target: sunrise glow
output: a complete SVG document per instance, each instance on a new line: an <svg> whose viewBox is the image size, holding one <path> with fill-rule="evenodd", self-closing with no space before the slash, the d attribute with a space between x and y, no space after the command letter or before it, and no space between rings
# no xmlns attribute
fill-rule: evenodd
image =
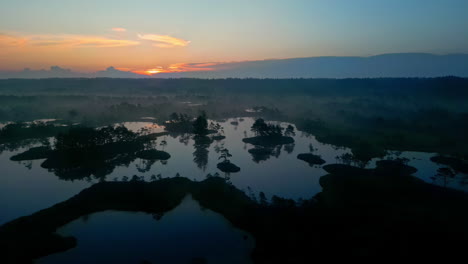
<svg viewBox="0 0 468 264"><path fill-rule="evenodd" d="M405 2L405 7L392 17L382 14L376 22L368 23L367 19L385 10L395 10L393 1L366 1L364 10L356 9L357 5L342 1L301 1L291 6L280 1L247 3L248 8L238 8L243 4L232 1L222 1L214 5L204 1L144 1L140 4L128 5L121 1L108 5L106 1L60 2L45 0L25 4L20 1L5 1L0 6L0 72L19 72L26 68L36 71L46 70L55 65L78 73L94 73L105 70L110 66L144 76L162 76L168 73L199 72L219 71L235 67L247 67L243 74L249 73L256 64L235 64L242 62L278 59L337 56L351 56L364 57L388 53L418 52L439 54L468 53L464 19L466 8L449 9L441 1L431 0L426 13L419 15L422 6ZM392 38L382 32L400 33L401 38ZM408 14L418 14L418 19ZM55 8L43 9L49 5Z"/></svg>

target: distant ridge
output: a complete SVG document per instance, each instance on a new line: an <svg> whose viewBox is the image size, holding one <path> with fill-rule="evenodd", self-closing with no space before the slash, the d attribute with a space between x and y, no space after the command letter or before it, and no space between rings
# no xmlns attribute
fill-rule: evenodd
<svg viewBox="0 0 468 264"><path fill-rule="evenodd" d="M449 76L468 77L468 54L459 54L439 55L424 53L394 53L365 57L315 57L250 61L226 63L219 63L209 66L213 71L201 71L166 73L161 73L151 77L130 72L123 71L110 67L105 70L94 73L80 73L54 66L47 70L41 70L35 71L27 69L20 72L0 72L0 78L94 78L98 77L115 78L347 78L416 77L436 77Z"/></svg>
<svg viewBox="0 0 468 264"><path fill-rule="evenodd" d="M197 78L217 78L238 77L245 78L249 77L256 78L369 78L392 77L434 77L449 76L468 77L468 54L461 54L439 55L420 53L397 53L393 54L385 54L368 57L316 57L252 61L222 64L217 66L221 69L213 72L197 72L165 73L157 75L157 77L164 78L194 77Z"/></svg>

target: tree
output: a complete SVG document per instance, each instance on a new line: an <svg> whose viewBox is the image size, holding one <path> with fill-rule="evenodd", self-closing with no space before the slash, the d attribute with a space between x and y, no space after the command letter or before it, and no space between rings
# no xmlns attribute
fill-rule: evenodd
<svg viewBox="0 0 468 264"><path fill-rule="evenodd" d="M297 135L295 133L294 127L292 125L288 125L284 133L285 136L293 136Z"/></svg>
<svg viewBox="0 0 468 264"><path fill-rule="evenodd" d="M224 133L223 127L218 123L216 122L217 123L213 122L210 122L209 129L213 131L216 131L217 133L217 135L223 135Z"/></svg>
<svg viewBox="0 0 468 264"><path fill-rule="evenodd" d="M170 120L174 122L179 121L179 116L178 114L174 112L174 113L171 114L169 118Z"/></svg>
<svg viewBox="0 0 468 264"><path fill-rule="evenodd" d="M277 137L282 136L282 132L283 128L279 125L271 124L266 123L263 119L259 118L254 123L251 128L251 131L255 133L256 136L271 137Z"/></svg>
<svg viewBox="0 0 468 264"><path fill-rule="evenodd" d="M198 136L204 136L208 134L208 122L204 113L201 114L203 115L198 116L198 118L194 121L193 126L194 130L192 131Z"/></svg>
<svg viewBox="0 0 468 264"><path fill-rule="evenodd" d="M232 157L232 154L230 154L228 149L224 148L220 151L221 154L219 158L217 159L223 159L223 162L227 162L228 164L230 162L229 158Z"/></svg>
<svg viewBox="0 0 468 264"><path fill-rule="evenodd" d="M264 135L264 131L265 132L267 128L267 124L265 122L262 118L258 118L254 123L251 128L251 130L256 136L260 136Z"/></svg>

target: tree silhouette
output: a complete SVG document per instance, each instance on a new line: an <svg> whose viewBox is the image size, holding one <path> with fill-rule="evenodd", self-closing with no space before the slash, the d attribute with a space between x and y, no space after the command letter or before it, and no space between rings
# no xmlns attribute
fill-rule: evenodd
<svg viewBox="0 0 468 264"><path fill-rule="evenodd" d="M256 136L273 137L282 136L282 132L283 128L281 126L273 124L269 124L265 122L262 118L258 118L254 123L251 128L251 131L255 133Z"/></svg>
<svg viewBox="0 0 468 264"><path fill-rule="evenodd" d="M198 136L204 136L208 134L208 123L205 112L204 114L203 112L202 115L198 116L196 120L194 121L193 126L193 132Z"/></svg>
<svg viewBox="0 0 468 264"><path fill-rule="evenodd" d="M444 168L440 168L437 170L437 174L432 178L434 181L438 178L441 178L443 182L443 186L446 187L450 179L451 179L455 178L456 174L453 171L453 170L447 167L442 167Z"/></svg>
<svg viewBox="0 0 468 264"><path fill-rule="evenodd" d="M230 162L229 158L232 157L232 154L230 154L228 149L224 148L220 150L221 155L220 155L218 159L223 159L223 162L227 162L228 164Z"/></svg>
<svg viewBox="0 0 468 264"><path fill-rule="evenodd" d="M285 136L293 136L297 135L295 133L294 127L292 125L288 125L284 133Z"/></svg>

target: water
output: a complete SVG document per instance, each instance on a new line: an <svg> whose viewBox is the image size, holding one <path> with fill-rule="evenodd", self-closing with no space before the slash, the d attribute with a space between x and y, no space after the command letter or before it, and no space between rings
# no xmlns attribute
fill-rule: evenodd
<svg viewBox="0 0 468 264"><path fill-rule="evenodd" d="M313 137L308 137L299 133L295 137L295 143L292 152L288 153L283 146L278 157L272 156L268 160L257 162L253 161L252 155L247 151L254 146L241 142L247 132L247 136L254 136L250 129L254 119L246 118L236 126L230 123L235 119L230 119L220 123L224 128L226 139L213 142L208 149L209 153L206 166L199 167L194 161L195 143L193 139L189 138L184 142L181 136L175 137L167 136L158 138L158 142L167 140L167 146L158 148L172 154L166 165L156 161L149 172L139 172L135 169L144 167L146 161L138 159L128 167L117 167L107 179L112 180L115 174L119 179L124 175L131 177L135 174L144 176L148 181L152 175L160 174L164 177L174 177L178 172L181 176L199 181L204 180L207 174L218 173L222 176L226 176L216 166L219 161L219 154L215 149L223 147L228 149L233 156L230 161L241 168L241 172L229 174L230 180L238 188L245 191L251 190L256 193L262 191L268 196L276 195L283 197L296 199L301 198L310 198L322 190L317 181L326 173L319 167L311 167L307 163L296 158L297 154L308 152L310 142L315 147L317 151L327 163L335 163L335 157L350 151L346 149L338 149L331 145L321 144ZM131 129L135 131L141 128L143 121L138 124L125 124ZM283 126L288 125L283 122Z"/></svg>
<svg viewBox="0 0 468 264"><path fill-rule="evenodd" d="M21 148L13 152L5 151L0 154L0 225L18 217L31 214L37 211L51 206L57 203L65 200L76 194L83 189L92 185L95 181L88 182L86 181L63 181L53 174L40 167L43 160L39 160L19 162L14 162L8 159L12 156L27 150L29 148Z"/></svg>
<svg viewBox="0 0 468 264"><path fill-rule="evenodd" d="M255 244L254 240L249 234L235 228L223 216L202 207L188 195L179 206L167 213L159 220L155 220L152 215L140 212L105 211L88 215L71 222L56 231L61 234L75 236L78 241L78 246L70 250L39 259L37 263L47 264L62 263L139 263L146 261L152 263L251 263L250 254ZM117 166L104 180L122 180L124 175L130 178L134 175L142 176L149 181L152 175L160 175L164 177L173 177L177 174L198 181L206 179L207 174L218 174L229 179L233 185L251 195L257 195L263 191L269 199L273 195L295 199L312 197L322 190L318 179L327 173L319 166L310 166L305 162L296 158L299 153L309 153L311 144L315 150L314 153L320 155L328 164L337 162L336 157L345 153L350 153L350 150L319 142L312 136L296 132L294 144L281 146L275 150L275 154L263 160L257 160L247 151L254 146L242 142L242 138L254 136L249 130L254 120L250 118L230 119L220 123L224 128L226 139L214 142L206 148L208 152L205 158L197 151L192 138L185 136L165 136L158 138L158 149L166 151L172 155L167 162L158 161L152 164L138 158L126 166ZM6 150L0 153L0 224L51 206L67 199L99 180L92 177L73 181L62 180L52 172L40 167L43 160L16 162L9 160L11 156L29 149L32 145L11 151ZM429 160L436 153L408 152L401 152L398 157L409 159L408 164L419 169L415 176L427 182L467 191L467 186L460 183L468 176L460 174L446 182L442 179L433 179L440 165ZM232 155L231 162L242 168L240 172L228 175L221 172L216 167L221 148L227 148ZM146 118L144 122L125 122L121 124L133 131L138 131L143 128L152 133L162 132L165 128ZM367 167L372 168L379 159L370 160ZM288 123L280 123L284 128ZM385 158L397 156L392 154ZM166 145L159 144L164 140Z"/></svg>
<svg viewBox="0 0 468 264"><path fill-rule="evenodd" d="M223 177L228 176L234 185L248 194L264 192L269 199L274 195L286 198L298 199L300 198L309 199L322 190L318 179L327 173L319 166L311 167L305 162L296 158L298 153L308 153L310 144L317 149L314 153L321 156L328 164L337 162L335 157L351 151L349 149L341 148L319 142L312 136L308 136L296 131L295 142L294 146L284 146L273 156L266 160L257 162L253 161L252 155L247 151L254 146L242 142L243 137L252 135L250 128L253 122L252 118L244 118L242 122L238 119L228 119L220 123L224 128L226 139L212 143L207 149L206 165L202 162L194 163L194 141L189 137L178 136L176 137L166 136L158 138L158 148L171 154L171 158L165 163L157 161L146 171L147 160L137 159L127 166L116 167L113 172L106 176L106 181L121 180L123 176L131 177L135 175L142 176L149 181L152 175L160 174L164 177L173 177L178 173L183 177L199 181L206 179L206 175L218 173ZM13 151L5 151L0 154L0 225L21 216L28 215L69 198L98 180L88 179L69 181L59 179L54 173L40 167L43 160L20 162L9 161L10 157L28 149L23 148ZM414 175L427 182L441 185L445 184L442 179L432 179L440 166L429 160L435 153L409 152L402 152L400 157L409 158L409 165L416 167L419 171ZM230 160L241 168L240 172L226 175L217 169L218 157L217 148L226 147L233 156ZM145 127L152 132L161 132L164 128L152 122L126 122L122 124L135 131ZM468 176L459 174L456 178L448 180L447 187L468 190L467 186L459 183ZM367 167L374 167L376 160L372 160ZM163 139L167 141L166 147L159 145ZM230 124L235 120L239 121L238 125ZM283 128L288 124L283 123Z"/></svg>
<svg viewBox="0 0 468 264"><path fill-rule="evenodd" d="M65 252L54 254L40 259L35 263L44 264L65 263L69 264L96 263L142 263L142 261L148 261L152 263L171 263L178 264L201 263L194 260L203 259L208 263L223 263L230 264L251 263L250 254L255 245L254 239L247 233L235 228L222 216L210 210L202 209L198 203L188 195L178 207L164 215L160 220L156 220L149 214L138 212L107 211L92 214L69 223L58 230L59 234L77 237L78 246Z"/></svg>

